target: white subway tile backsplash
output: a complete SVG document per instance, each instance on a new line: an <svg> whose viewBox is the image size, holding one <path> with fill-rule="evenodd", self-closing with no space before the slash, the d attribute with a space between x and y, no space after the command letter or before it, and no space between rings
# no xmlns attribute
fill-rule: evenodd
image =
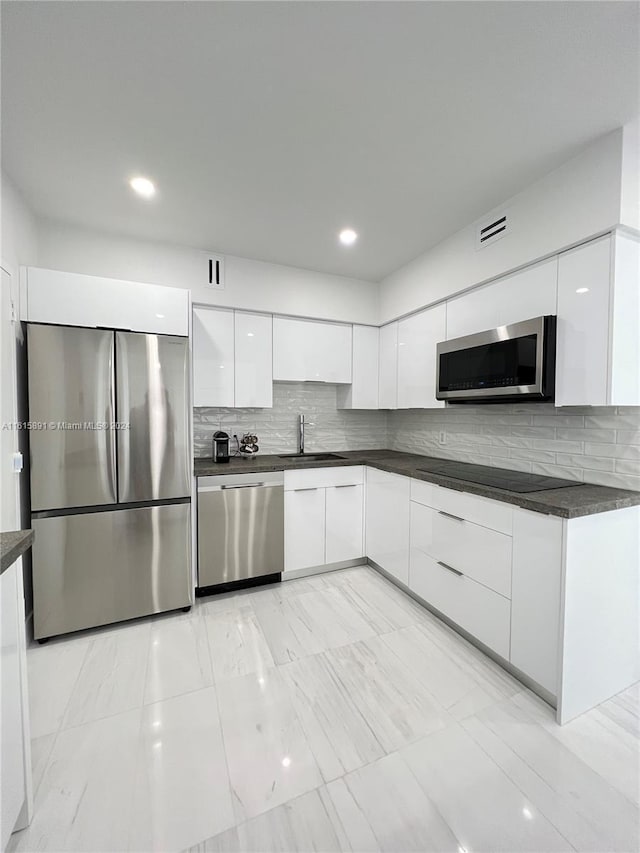
<svg viewBox="0 0 640 853"><path fill-rule="evenodd" d="M640 460L640 445L610 444L593 444L585 442L584 450L585 454L592 456L621 458Z"/></svg>
<svg viewBox="0 0 640 853"><path fill-rule="evenodd" d="M570 441L556 440L545 437L546 438L534 439L534 447L536 448L567 453L582 453L583 447L583 443L579 441Z"/></svg>
<svg viewBox="0 0 640 853"><path fill-rule="evenodd" d="M547 403L480 406L448 407L442 410L395 411L390 413L388 424L390 448L473 462L631 489L640 490L640 407L567 407L559 409ZM467 443L459 450L462 433L466 434ZM445 433L446 443L439 445L439 434ZM473 426L481 425L481 434L473 433ZM480 441L488 437L492 443L488 446Z"/></svg>
<svg viewBox="0 0 640 853"><path fill-rule="evenodd" d="M616 431L613 429L587 429L565 428L557 428L556 433L557 439L566 440L570 440L598 442L615 442L616 438Z"/></svg>
<svg viewBox="0 0 640 853"><path fill-rule="evenodd" d="M616 430L616 442L618 443L636 445L640 444L640 429L636 430L623 430Z"/></svg>
<svg viewBox="0 0 640 853"><path fill-rule="evenodd" d="M592 470L608 471L611 472L614 470L614 460L610 458L605 458L597 456L591 456L584 454L574 454L556 453L556 461L558 465L570 466Z"/></svg>
<svg viewBox="0 0 640 853"><path fill-rule="evenodd" d="M556 454L550 451L525 448L515 448L510 450L510 457L515 458L524 459L537 462L549 463L554 464L556 461Z"/></svg>
<svg viewBox="0 0 640 853"><path fill-rule="evenodd" d="M585 428L607 428L619 430L628 429L637 429L639 424L640 416L634 413L628 414L620 414L616 413L611 415L607 415L589 416L585 417Z"/></svg>
<svg viewBox="0 0 640 853"><path fill-rule="evenodd" d="M366 449L381 449L388 446L387 423L388 417L385 411L347 411L337 409L337 386L317 383L273 383L273 408L194 408L194 448L196 457L210 457L212 453L212 435L219 428L231 435L235 432L240 439L245 432L258 434L260 453L296 452L297 448L297 415L304 414L307 420L305 432L306 450L311 451L332 451Z"/></svg>
<svg viewBox="0 0 640 853"><path fill-rule="evenodd" d="M620 459L615 459L615 471L618 473L635 475L636 476L640 476L640 460Z"/></svg>
<svg viewBox="0 0 640 853"><path fill-rule="evenodd" d="M258 433L261 453L295 452L297 440L297 414L307 415L306 441L307 451L331 451L388 448L427 455L631 489L640 490L640 407L603 408L569 407L558 409L549 403L458 406L430 410L352 411L337 409L336 385L298 383L274 383L274 404L272 409L242 409L200 408L193 410L196 456L211 456L211 435L219 428L240 435L248 431ZM446 442L440 445L441 432Z"/></svg>

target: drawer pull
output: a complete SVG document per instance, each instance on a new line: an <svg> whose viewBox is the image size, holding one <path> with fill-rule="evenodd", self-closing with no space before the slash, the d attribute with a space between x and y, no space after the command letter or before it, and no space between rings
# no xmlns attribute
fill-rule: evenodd
<svg viewBox="0 0 640 853"><path fill-rule="evenodd" d="M451 519L456 520L462 522L466 521L465 520L464 518L454 515L444 511L438 511L439 514Z"/></svg>
<svg viewBox="0 0 640 853"><path fill-rule="evenodd" d="M437 564L452 573L459 577L463 576L463 573L457 570L443 562L437 560Z"/></svg>
<svg viewBox="0 0 640 853"><path fill-rule="evenodd" d="M356 487L357 484L341 484L343 485L338 485L333 488L351 488Z"/></svg>
<svg viewBox="0 0 640 853"><path fill-rule="evenodd" d="M292 491L296 492L315 491L319 490L318 489L318 487L307 487L305 488L301 488L295 489Z"/></svg>

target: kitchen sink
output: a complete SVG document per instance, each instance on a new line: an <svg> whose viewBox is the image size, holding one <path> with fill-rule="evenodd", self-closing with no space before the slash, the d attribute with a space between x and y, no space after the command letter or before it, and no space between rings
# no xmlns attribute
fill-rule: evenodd
<svg viewBox="0 0 640 853"><path fill-rule="evenodd" d="M278 458L289 459L297 459L301 461L319 461L342 460L346 457L333 453L327 452L325 453L302 453L280 454Z"/></svg>

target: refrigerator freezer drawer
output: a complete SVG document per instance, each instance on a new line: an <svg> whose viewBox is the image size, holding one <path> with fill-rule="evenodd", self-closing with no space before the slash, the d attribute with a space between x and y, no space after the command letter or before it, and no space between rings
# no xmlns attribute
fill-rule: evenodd
<svg viewBox="0 0 640 853"><path fill-rule="evenodd" d="M38 639L191 605L192 595L190 556L190 504L178 504L32 519L35 534L33 553L34 637Z"/></svg>

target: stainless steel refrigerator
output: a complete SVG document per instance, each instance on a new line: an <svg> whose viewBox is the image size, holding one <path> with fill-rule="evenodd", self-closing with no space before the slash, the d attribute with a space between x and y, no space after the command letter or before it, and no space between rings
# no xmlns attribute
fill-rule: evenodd
<svg viewBox="0 0 640 853"><path fill-rule="evenodd" d="M38 639L191 605L192 600L190 511L189 366L187 338L91 328L30 324L27 328L31 510L35 537L33 551L34 636Z"/></svg>

